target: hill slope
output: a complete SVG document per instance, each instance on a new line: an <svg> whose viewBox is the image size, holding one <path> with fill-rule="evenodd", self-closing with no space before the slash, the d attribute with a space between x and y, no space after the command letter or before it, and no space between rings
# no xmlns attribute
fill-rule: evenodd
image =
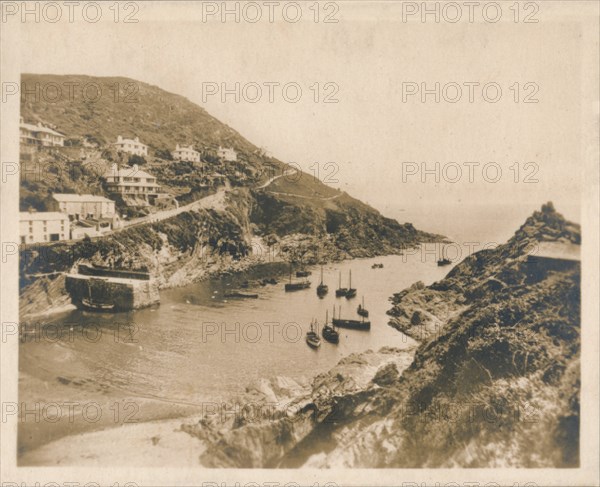
<svg viewBox="0 0 600 487"><path fill-rule="evenodd" d="M40 96L24 94L21 98L21 116L28 122L51 123L69 138L82 138L88 134L102 144L114 143L119 135L130 138L137 136L153 150L173 150L176 144L192 144L199 147L230 146L245 154L255 153L258 149L234 130L210 115L204 109L181 96L167 92L155 86L124 77L97 77L77 75L22 74L22 92L35 90L38 85ZM51 85L61 87L61 97L55 95L56 91ZM68 87L73 85L71 97ZM51 101L54 97L58 98L56 102Z"/></svg>
<svg viewBox="0 0 600 487"><path fill-rule="evenodd" d="M39 87L40 96L23 94L21 102L21 114L26 122L50 124L67 135L69 147L43 151L30 155L57 171L60 176L31 181L24 179L21 183L21 211L32 207L39 211L52 210L52 192L88 192L107 195L98 175L114 161L125 162L111 147L118 135L137 137L149 146L149 155L144 169L155 175L164 191L176 197L180 203L188 203L222 188L234 188L230 192L238 195L231 200L244 201L251 226L250 231L239 232L247 237L240 245L248 245L253 234L263 238L272 234L277 238L284 239L292 234L301 234L308 237L308 247L313 248L306 261L326 259L389 254L424 241L437 241L442 237L417 230L410 223L402 224L384 217L374 208L329 187L307 174L289 170L282 162L267 156L239 134L182 96L169 93L157 87L126 78L106 78L72 75L65 76L23 74L23 92ZM169 153L178 144L192 144L201 151L205 149L201 163L171 161ZM238 162L221 162L210 151L219 146L233 147L238 153ZM62 97L52 103L44 92L53 93L49 86L62 87ZM128 211L118 199L120 213ZM77 86L70 97L68 86ZM120 87L119 97L115 98L115 86ZM96 92L103 93L96 101Z"/></svg>

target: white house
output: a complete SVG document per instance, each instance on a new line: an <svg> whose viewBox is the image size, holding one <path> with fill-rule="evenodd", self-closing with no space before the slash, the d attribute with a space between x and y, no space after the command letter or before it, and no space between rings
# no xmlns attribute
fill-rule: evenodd
<svg viewBox="0 0 600 487"><path fill-rule="evenodd" d="M20 142L22 146L30 145L50 147L57 146L64 146L65 135L62 134L50 128L45 126L40 122L36 125L25 123L22 117L20 120Z"/></svg>
<svg viewBox="0 0 600 487"><path fill-rule="evenodd" d="M66 240L70 238L70 226L68 214L57 212L31 212L20 212L20 220L19 231L21 243L25 244Z"/></svg>
<svg viewBox="0 0 600 487"><path fill-rule="evenodd" d="M139 137L135 137L134 139L126 139L119 135L117 139L117 142L113 144L116 148L119 151L137 155L140 156L148 156L148 147L144 144L139 141Z"/></svg>
<svg viewBox="0 0 600 487"><path fill-rule="evenodd" d="M78 194L64 194L56 193L52 196L58 203L59 209L62 213L66 213L73 220L95 219L98 220L102 218L111 219L115 216L115 202L105 197L86 194L82 195Z"/></svg>
<svg viewBox="0 0 600 487"><path fill-rule="evenodd" d="M119 194L123 196L140 196L150 203L153 203L160 191L160 187L157 183L156 177L140 169L137 164L132 167L127 167L119 168L117 164L113 164L111 169L103 176L106 181L108 191Z"/></svg>
<svg viewBox="0 0 600 487"><path fill-rule="evenodd" d="M200 162L200 153L194 149L191 145L187 147L178 145L177 143L175 151L172 152L173 159L181 161Z"/></svg>
<svg viewBox="0 0 600 487"><path fill-rule="evenodd" d="M236 151L232 148L222 148L220 145L219 148L217 152L217 156L221 159L228 162L233 162L237 161L237 155Z"/></svg>

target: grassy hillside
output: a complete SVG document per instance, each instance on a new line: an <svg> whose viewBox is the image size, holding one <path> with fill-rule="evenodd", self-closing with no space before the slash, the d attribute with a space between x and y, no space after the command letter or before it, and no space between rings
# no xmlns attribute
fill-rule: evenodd
<svg viewBox="0 0 600 487"><path fill-rule="evenodd" d="M234 130L213 117L202 108L181 96L167 92L155 86L124 77L95 77L79 75L54 75L22 74L22 91L35 89L36 84L47 89L47 96L23 95L21 105L21 115L28 122L40 121L53 124L69 138L81 138L89 135L102 144L115 142L118 135L130 138L137 136L153 150L173 150L176 143L191 144L199 147L218 146L231 146L245 154L252 154L258 149ZM54 93L51 83L62 87L62 96L55 102L49 102ZM79 83L73 90L73 97L68 96L68 83ZM102 94L98 96L94 86L99 86ZM81 89L88 85L85 98Z"/></svg>
<svg viewBox="0 0 600 487"><path fill-rule="evenodd" d="M255 146L239 134L184 97L167 92L157 87L126 78L104 78L74 75L65 76L23 74L23 92L40 87L40 93L52 93L48 86L61 86L63 95L55 102L48 101L48 96L22 95L21 114L26 122L50 124L68 136L68 147L37 152L26 156L32 162L41 162L57 171L57 177L21 180L21 211L32 207L38 211L53 210L52 197L53 192L108 194L99 177L114 162L126 164L128 159L117 153L111 146L118 136L137 137L150 148L143 168L155 175L164 192L176 198L180 204L190 203L225 186L251 195L242 199L248 202L250 219L256 233L262 236L274 234L280 237L298 233L314 237L313 247L325 240L339 249L337 258L389 254L424 241L440 240L439 236L418 231L410 224L402 224L384 217L375 209L326 185L304 173L288 174L282 162L266 156ZM192 144L202 152L202 161L198 163L172 161L169 153L178 144ZM238 162L223 162L216 158L213 151L217 146L232 147L238 152ZM136 216L156 208L132 210L117 199L118 212ZM101 96L96 100L94 86L100 87ZM267 186L262 185L272 177L282 175ZM172 199L164 198L164 205L176 204ZM68 86L77 86L69 97ZM88 85L86 100L82 88ZM116 98L116 87L121 90Z"/></svg>

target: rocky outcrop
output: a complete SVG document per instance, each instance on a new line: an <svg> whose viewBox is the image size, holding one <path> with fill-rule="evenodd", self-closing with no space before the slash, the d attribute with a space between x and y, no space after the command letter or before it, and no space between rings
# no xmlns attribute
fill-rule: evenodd
<svg viewBox="0 0 600 487"><path fill-rule="evenodd" d="M200 439L207 446L199 461L204 465L211 467L270 467L292 465L302 457L304 445L313 443L320 428L343 423L348 412L368 396L396 381L400 370L404 370L411 362L412 350L385 348L378 352L369 351L362 354L353 354L341 360L338 365L326 373L318 375L310 381L295 381L280 377L269 380L262 380L248 387L245 394L225 404L216 405L194 423L187 423L182 426L182 430Z"/></svg>
<svg viewBox="0 0 600 487"><path fill-rule="evenodd" d="M295 408L282 408L268 420L217 425L201 421L184 427L187 432L203 439L202 465L214 467L474 467L576 467L579 463L580 324L580 269L577 262L560 271L553 271L533 280L527 268L529 245L548 239L578 244L580 240L579 226L569 223L548 204L535 213L504 246L474 254L454 268L445 279L425 288L420 282L392 297L391 324L420 339L421 344L414 354L392 349L352 355L341 361L334 369L313 379L308 388L301 386L291 401Z"/></svg>

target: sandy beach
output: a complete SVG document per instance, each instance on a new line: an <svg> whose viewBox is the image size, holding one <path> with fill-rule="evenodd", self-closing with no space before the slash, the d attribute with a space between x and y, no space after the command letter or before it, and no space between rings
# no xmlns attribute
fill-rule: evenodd
<svg viewBox="0 0 600 487"><path fill-rule="evenodd" d="M163 465L175 467L199 467L198 457L205 449L201 441L180 430L182 419L173 420L123 425L115 428L69 436L47 444L22 456L19 460L19 465L38 465L59 466L70 465L82 467L111 465L113 467L149 467Z"/></svg>

